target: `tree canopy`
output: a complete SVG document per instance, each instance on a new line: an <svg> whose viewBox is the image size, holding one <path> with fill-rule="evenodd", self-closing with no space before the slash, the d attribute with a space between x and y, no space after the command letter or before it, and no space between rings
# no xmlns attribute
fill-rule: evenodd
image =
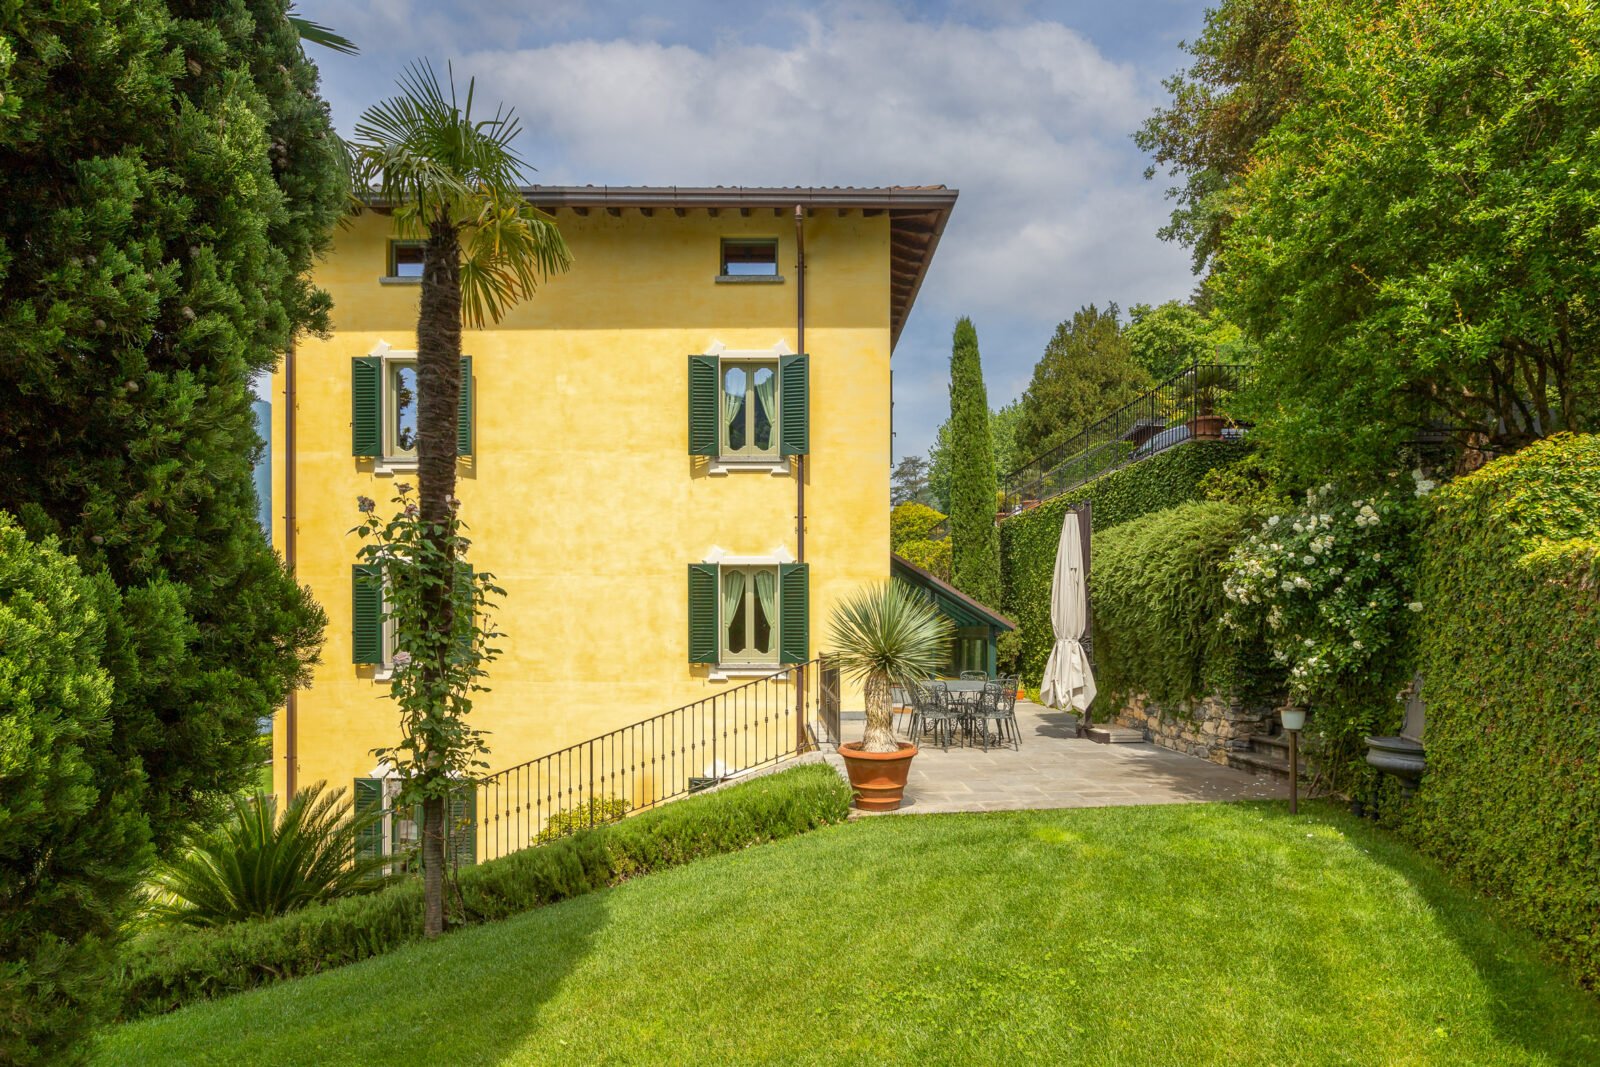
<svg viewBox="0 0 1600 1067"><path fill-rule="evenodd" d="M1023 396L1016 431L1016 447L1023 463L1061 443L1139 395L1153 383L1149 374L1136 360L1119 321L1119 308L1113 303L1103 310L1092 304L1080 309L1071 319L1060 324L1035 367L1031 382Z"/></svg>
<svg viewBox="0 0 1600 1067"><path fill-rule="evenodd" d="M1182 181L1168 191L1177 204L1161 237L1183 243L1192 250L1194 271L1201 274L1219 248L1230 216L1231 189L1248 168L1256 144L1300 96L1301 72L1292 45L1300 24L1298 0L1223 0L1208 10L1202 36L1185 46L1194 59L1190 67L1163 82L1172 99L1168 107L1158 109L1134 136L1139 147L1153 156L1156 163L1145 172L1148 179L1163 167Z"/></svg>
<svg viewBox="0 0 1600 1067"><path fill-rule="evenodd" d="M1353 469L1381 470L1420 429L1446 428L1461 447L1499 454L1561 429L1592 429L1597 418L1600 266L1600 74L1600 11L1550 0L1489 0L1464 6L1409 0L1375 7L1322 0L1301 0L1299 32L1289 51L1299 89L1274 126L1253 145L1250 168L1231 193L1234 217L1215 261L1213 287L1221 308L1263 343L1255 415L1263 436L1291 467L1314 472L1335 456Z"/></svg>
<svg viewBox="0 0 1600 1067"><path fill-rule="evenodd" d="M1253 349L1244 338L1242 330L1216 312L1203 314L1191 305L1175 300L1156 306L1136 305L1131 309L1129 322L1124 331L1134 359L1158 382L1169 378L1187 366L1205 362L1245 363L1253 361Z"/></svg>

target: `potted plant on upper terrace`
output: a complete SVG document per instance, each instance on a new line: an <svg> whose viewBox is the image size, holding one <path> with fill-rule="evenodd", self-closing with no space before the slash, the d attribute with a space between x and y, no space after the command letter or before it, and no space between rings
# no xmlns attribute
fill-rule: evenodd
<svg viewBox="0 0 1600 1067"><path fill-rule="evenodd" d="M834 657L843 676L863 689L866 721L863 740L839 745L855 795L856 808L871 811L889 811L900 807L911 761L918 751L914 742L897 742L892 733L891 687L924 684L948 659L954 628L935 606L899 582L861 588L834 608L830 626Z"/></svg>
<svg viewBox="0 0 1600 1067"><path fill-rule="evenodd" d="M1204 364L1195 366L1184 382L1183 399L1192 403L1192 413L1188 425L1194 440L1220 440L1227 417L1215 411L1219 401L1236 387L1234 369L1220 364Z"/></svg>

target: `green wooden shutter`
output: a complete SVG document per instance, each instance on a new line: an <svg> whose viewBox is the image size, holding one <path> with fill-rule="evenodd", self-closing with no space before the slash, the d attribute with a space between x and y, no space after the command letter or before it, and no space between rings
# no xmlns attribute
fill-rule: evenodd
<svg viewBox="0 0 1600 1067"><path fill-rule="evenodd" d="M721 410L719 376L720 362L717 356L691 355L688 359L689 454L716 457L720 451L720 414Z"/></svg>
<svg viewBox="0 0 1600 1067"><path fill-rule="evenodd" d="M719 660L718 617L719 611L718 566L714 564L689 564L688 574L689 663L715 663Z"/></svg>
<svg viewBox="0 0 1600 1067"><path fill-rule="evenodd" d="M380 567L372 564L358 564L353 566L352 650L354 663L380 665L383 661L383 603Z"/></svg>
<svg viewBox="0 0 1600 1067"><path fill-rule="evenodd" d="M461 389L458 403L457 456L474 455L474 407L475 391L472 370L472 356L462 356L461 361Z"/></svg>
<svg viewBox="0 0 1600 1067"><path fill-rule="evenodd" d="M452 866L470 866L476 863L476 814L475 807L477 787L475 783L467 783L453 790L448 810L448 836L451 852Z"/></svg>
<svg viewBox="0 0 1600 1067"><path fill-rule="evenodd" d="M381 812L383 784L381 780L373 778L355 778L353 791L354 813L358 819ZM356 851L358 860L380 856L383 851L383 827L381 818L375 818L373 823L358 830Z"/></svg>
<svg viewBox="0 0 1600 1067"><path fill-rule="evenodd" d="M808 357L802 354L781 356L779 364L780 453L785 456L809 454L809 386Z"/></svg>
<svg viewBox="0 0 1600 1067"><path fill-rule="evenodd" d="M381 357L367 356L352 358L352 455L360 457L382 457L383 361Z"/></svg>
<svg viewBox="0 0 1600 1067"><path fill-rule="evenodd" d="M809 658L809 569L807 563L780 564L779 617L780 621L779 636L780 663L787 664L805 663Z"/></svg>

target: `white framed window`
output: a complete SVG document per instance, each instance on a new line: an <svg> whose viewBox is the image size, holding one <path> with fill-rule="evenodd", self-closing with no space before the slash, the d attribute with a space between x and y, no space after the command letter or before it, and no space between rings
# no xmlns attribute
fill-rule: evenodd
<svg viewBox="0 0 1600 1067"><path fill-rule="evenodd" d="M721 393L720 448L721 458L737 460L775 460L779 457L777 392L778 382L778 364L776 359L760 360L744 360L724 358L720 364Z"/></svg>
<svg viewBox="0 0 1600 1067"><path fill-rule="evenodd" d="M777 564L756 566L723 564L719 566L720 624L720 664L732 666L777 666L779 662L778 626L779 622L779 570Z"/></svg>

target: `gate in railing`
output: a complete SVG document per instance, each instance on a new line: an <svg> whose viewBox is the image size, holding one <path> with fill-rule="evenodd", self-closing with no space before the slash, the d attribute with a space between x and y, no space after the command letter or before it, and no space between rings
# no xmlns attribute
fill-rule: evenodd
<svg viewBox="0 0 1600 1067"><path fill-rule="evenodd" d="M493 859L576 829L621 818L626 813L651 807L742 773L790 759L824 741L838 742L839 673L824 657L780 671L486 777L478 786L479 860Z"/></svg>

